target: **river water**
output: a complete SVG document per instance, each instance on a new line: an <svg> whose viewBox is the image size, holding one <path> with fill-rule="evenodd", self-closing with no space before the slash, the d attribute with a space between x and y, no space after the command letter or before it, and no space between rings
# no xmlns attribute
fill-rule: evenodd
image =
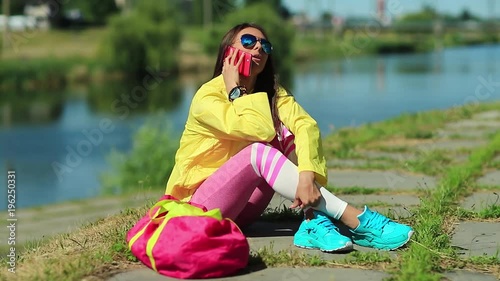
<svg viewBox="0 0 500 281"><path fill-rule="evenodd" d="M44 112L44 103L32 98L19 102L25 105L29 103L29 111L14 118L7 116L4 109L0 121L0 162L4 166L0 181L6 183L7 170L15 170L17 178L17 208L29 207L97 196L101 193L99 177L102 173L109 170L110 166L106 159L112 149L127 151L131 148L131 136L147 120L153 118L165 120L177 134L182 131L192 96L201 82L167 84L166 89L175 89L176 95L166 99L163 93L155 100L150 100L141 107L123 107L127 104L119 98L119 93L132 89L131 85L111 85L107 88L91 86L65 90L55 96L65 97L58 100L49 118L43 118L33 112ZM379 56L315 62L301 65L294 70L291 91L298 101L318 122L323 135L331 133L334 129L387 119L402 114L434 109L443 109L476 101L485 102L500 99L500 45L491 45L448 49L433 53ZM54 163L65 164L67 169L62 173L55 170ZM6 210L6 200L1 200L0 209ZM85 151L84 155L76 153L77 149ZM116 93L110 97L106 95L108 91ZM15 108L9 111L16 116Z"/></svg>

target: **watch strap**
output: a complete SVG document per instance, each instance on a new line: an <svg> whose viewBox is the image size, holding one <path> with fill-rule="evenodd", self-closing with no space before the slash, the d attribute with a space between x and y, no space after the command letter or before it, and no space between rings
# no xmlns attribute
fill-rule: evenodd
<svg viewBox="0 0 500 281"><path fill-rule="evenodd" d="M243 95L247 93L246 88L243 86L237 86L230 90L228 97L231 102L235 99L242 96ZM233 98L234 92L236 91L239 90L240 94L239 96Z"/></svg>

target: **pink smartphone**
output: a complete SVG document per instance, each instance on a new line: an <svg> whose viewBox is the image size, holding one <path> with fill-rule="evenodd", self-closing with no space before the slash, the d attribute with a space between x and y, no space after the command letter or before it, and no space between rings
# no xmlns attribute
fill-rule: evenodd
<svg viewBox="0 0 500 281"><path fill-rule="evenodd" d="M228 46L226 50L224 58L225 57L226 57L231 53L230 50L236 51L238 52L235 61L237 62L241 55L245 55L244 56L243 60L239 68L239 73L242 75L247 77L251 75L252 59L252 55L249 53L242 51L231 46Z"/></svg>

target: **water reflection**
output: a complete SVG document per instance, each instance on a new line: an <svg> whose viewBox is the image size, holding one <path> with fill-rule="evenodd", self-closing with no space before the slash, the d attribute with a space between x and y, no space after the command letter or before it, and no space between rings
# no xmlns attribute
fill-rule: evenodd
<svg viewBox="0 0 500 281"><path fill-rule="evenodd" d="M178 107L181 100L181 88L178 77L167 77L150 82L144 82L143 80L131 81L112 81L105 83L94 85L90 85L88 89L88 101L91 109L96 112L101 113L112 113L116 115L123 116L133 113L155 112L160 110L168 112Z"/></svg>
<svg viewBox="0 0 500 281"><path fill-rule="evenodd" d="M10 126L14 123L44 123L58 119L62 111L64 96L59 92L37 91L12 91L4 91L0 97L0 116L2 126L6 127Z"/></svg>

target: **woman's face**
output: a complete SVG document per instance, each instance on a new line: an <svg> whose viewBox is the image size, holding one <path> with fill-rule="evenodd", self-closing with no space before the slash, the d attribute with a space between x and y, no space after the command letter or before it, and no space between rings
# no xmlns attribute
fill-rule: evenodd
<svg viewBox="0 0 500 281"><path fill-rule="evenodd" d="M261 39L263 38L266 39L261 31L257 29L252 27L248 27L240 31L236 36L233 42L233 46L238 49L248 53L252 54L252 61L253 59L252 68L252 75L256 75L262 72L266 64L268 58L268 54L266 54L262 48L261 42L257 41L255 45L250 48L246 48L242 46L241 40L241 36L245 34L249 34Z"/></svg>

